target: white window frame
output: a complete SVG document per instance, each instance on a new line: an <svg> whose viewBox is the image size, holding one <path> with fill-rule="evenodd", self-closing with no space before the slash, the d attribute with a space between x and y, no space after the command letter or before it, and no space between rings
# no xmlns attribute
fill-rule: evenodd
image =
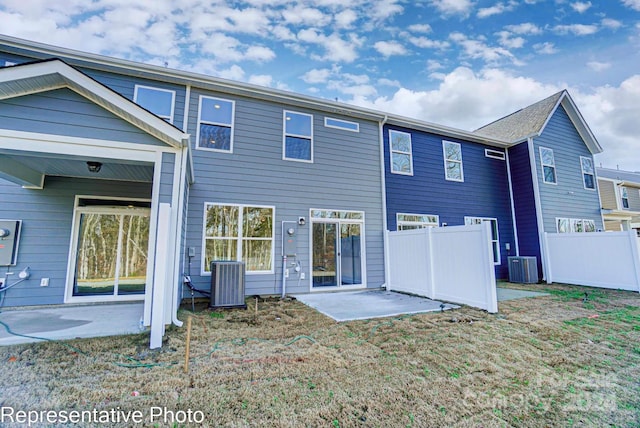
<svg viewBox="0 0 640 428"><path fill-rule="evenodd" d="M206 270L205 262L206 260L206 243L207 239L234 239L237 241L236 256L236 260L242 260L243 252L243 246L244 238L242 230L243 226L243 209L248 207L253 208L264 208L272 210L272 226L271 249L271 264L270 269L258 271L246 271L246 275L252 275L273 274L275 263L275 247L276 229L275 225L276 214L276 210L275 206L271 206L256 204L241 204L218 202L204 202L201 255L201 276L211 276L211 272ZM206 234L207 214L209 206L238 207L238 236L234 237L216 238L215 237L207 238ZM266 237L260 240L268 240Z"/></svg>
<svg viewBox="0 0 640 428"><path fill-rule="evenodd" d="M390 163L390 170L392 174L406 175L413 176L413 166L412 143L412 134L405 132L392 129L389 129L389 147L390 153L389 157ZM392 142L393 139L392 135L393 133L407 135L409 139L409 151L394 150ZM409 159L409 163L410 171L407 172L395 170L394 168L393 155L395 153L404 155L408 155Z"/></svg>
<svg viewBox="0 0 640 428"><path fill-rule="evenodd" d="M400 231L400 230L417 229L431 227L439 227L439 215L424 214L402 213L396 213L396 230ZM422 221L400 220L401 216L427 217L431 217L433 221ZM403 227L408 227L407 229Z"/></svg>
<svg viewBox="0 0 640 428"><path fill-rule="evenodd" d="M593 158L582 156L580 156L580 162L584 189L588 190L592 190L595 191L596 189L595 166L594 163ZM591 173L585 172L583 163L583 159L588 161L591 162L592 172ZM592 177L593 187L587 187L587 184L585 179L585 175L591 175Z"/></svg>
<svg viewBox="0 0 640 428"><path fill-rule="evenodd" d="M491 238L492 244L492 248L496 249L492 256L497 256L497 260L494 260L494 265L501 265L501 253L499 233L499 226L497 218L485 217L465 216L464 219L465 225L481 224L477 221L484 222L490 222L490 226L493 233L493 226L491 222L495 222L496 239L493 239L493 234Z"/></svg>
<svg viewBox="0 0 640 428"><path fill-rule="evenodd" d="M173 90L143 85L137 85L137 83L134 87L134 102L137 103L138 93L139 89L143 89L160 92L166 92L172 94L171 103L171 112L169 116L161 115L156 115L170 123L173 123L175 107L176 92ZM150 111L147 107L142 107L144 108Z"/></svg>
<svg viewBox="0 0 640 428"><path fill-rule="evenodd" d="M501 160L505 161L506 157L505 152L491 149L485 149L485 157Z"/></svg>
<svg viewBox="0 0 640 428"><path fill-rule="evenodd" d="M283 160L307 163L314 163L314 119L312 114L305 113L291 110L283 110L283 131L282 154L282 158ZM288 136L297 138L310 139L310 160L305 159L293 158L286 157L286 139ZM287 133L287 127L286 123L287 119L287 113L290 113L303 116L308 116L310 119L310 135L304 135L291 133Z"/></svg>
<svg viewBox="0 0 640 428"><path fill-rule="evenodd" d="M540 146L539 151L540 160L542 177L544 183L549 184L557 185L558 180L557 173L557 168L555 164L555 155L553 149L548 148ZM551 182L546 180L546 176L544 172L545 167L553 168L555 181ZM543 158L543 150L547 150L550 151L553 159L553 164L545 164Z"/></svg>
<svg viewBox="0 0 640 428"><path fill-rule="evenodd" d="M444 140L442 142L443 157L443 161L445 174L445 178L447 181L464 182L463 156L462 155L462 146L460 143ZM449 177L447 165L448 162L460 163L460 178L453 178ZM447 145L453 145L458 147L460 155L460 160L454 159L447 159L447 153L446 149Z"/></svg>
<svg viewBox="0 0 640 428"><path fill-rule="evenodd" d="M200 95L198 109L198 118L196 132L196 149L222 153L233 153L235 125L235 102L236 101L212 96ZM208 147L200 147L200 132L201 124L217 126L229 127L231 131L230 134L230 139L229 150L219 149ZM202 120L201 116L202 112L203 100L215 100L227 103L231 103L231 123L226 123Z"/></svg>
<svg viewBox="0 0 640 428"><path fill-rule="evenodd" d="M628 188L625 186L621 186L620 189L621 209L630 209L628 194ZM625 204L625 200L626 202L626 207Z"/></svg>
<svg viewBox="0 0 640 428"><path fill-rule="evenodd" d="M333 128L357 133L359 132L359 123L331 117L324 117L324 126L329 128ZM355 129L347 126L349 125L355 125Z"/></svg>
<svg viewBox="0 0 640 428"><path fill-rule="evenodd" d="M556 225L556 233L588 233L597 231L595 221L592 219L583 219L560 217L556 217L555 221ZM560 227L560 223L561 221L566 223L567 231L562 231ZM587 224L592 224L592 230L587 230ZM577 230L578 226L583 230Z"/></svg>

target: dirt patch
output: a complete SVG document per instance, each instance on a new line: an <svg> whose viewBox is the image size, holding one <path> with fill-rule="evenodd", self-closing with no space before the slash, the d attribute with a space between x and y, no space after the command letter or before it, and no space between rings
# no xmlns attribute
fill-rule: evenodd
<svg viewBox="0 0 640 428"><path fill-rule="evenodd" d="M285 427L436 426L482 427L491 426L636 426L640 421L640 297L635 293L593 289L584 288L559 285L536 285L521 288L550 292L550 296L502 302L499 315L469 308L450 311L339 324L296 301L263 298L247 300L248 310L212 311L200 304L195 314L182 310L180 318L192 317L190 372L183 373L186 328L169 328L161 351L148 350L148 335L141 335L0 347L1 405L20 410L103 410L142 411L148 426L174 426L170 419L150 421L152 407L162 406L173 412L200 411L205 418L204 424L179 423L175 426ZM115 426L134 426L126 423L111 423Z"/></svg>

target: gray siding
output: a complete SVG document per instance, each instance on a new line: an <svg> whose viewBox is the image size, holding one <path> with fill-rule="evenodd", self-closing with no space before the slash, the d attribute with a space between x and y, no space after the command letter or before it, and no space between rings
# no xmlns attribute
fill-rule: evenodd
<svg viewBox="0 0 640 428"><path fill-rule="evenodd" d="M598 180L598 186L600 194L601 202L603 209L609 209L613 210L617 209L617 203L616 201L617 197L615 188L616 186L614 182L606 180Z"/></svg>
<svg viewBox="0 0 640 428"><path fill-rule="evenodd" d="M627 208L631 211L640 211L640 193L639 189L635 187L625 186L627 188L627 192L629 204L629 208Z"/></svg>
<svg viewBox="0 0 640 428"><path fill-rule="evenodd" d="M247 294L276 294L281 292L282 263L281 258L281 222L297 220L301 216L307 218L307 225L298 228L298 255L307 279L298 286L296 280L290 280L287 285L289 292L305 292L309 290L310 266L309 243L310 227L309 208L365 211L365 227L367 286L377 287L384 283L382 196L377 123L360 121L360 132L356 133L324 127L324 113L296 108L283 105L212 93L204 93L193 90L190 105L188 132L193 136L195 182L190 190L186 247L196 247L196 256L192 261L192 278L197 288L209 288L210 276L199 276L203 251L202 244L204 206L206 202L266 205L275 207L275 243L274 274L260 275L247 275ZM195 149L199 98L201 94L236 100L233 153L221 153ZM282 160L283 128L283 109L313 114L314 138L313 164Z"/></svg>
<svg viewBox="0 0 640 428"><path fill-rule="evenodd" d="M581 170L580 156L593 157L579 135L562 106L559 106L539 138L534 139L534 152L539 185L544 227L544 231L553 233L557 231L555 218L560 217L587 219L594 219L597 229L604 229L600 209L600 203L597 190L585 189ZM548 184L543 182L539 147L553 148L556 170L557 184Z"/></svg>
<svg viewBox="0 0 640 428"><path fill-rule="evenodd" d="M30 279L8 290L4 304L8 306L55 304L63 303L75 199L75 195L112 196L138 198L151 198L151 184L116 181L77 179L54 177L47 177L44 190L29 190L0 179L0 193L2 200L2 219L23 220L17 264L12 270L17 272L29 265L32 274ZM44 277L50 278L50 286L40 287L40 279Z"/></svg>
<svg viewBox="0 0 640 428"><path fill-rule="evenodd" d="M0 128L28 132L33 132L66 136L79 137L153 145L164 145L160 141L83 97L68 89L59 89L0 101Z"/></svg>

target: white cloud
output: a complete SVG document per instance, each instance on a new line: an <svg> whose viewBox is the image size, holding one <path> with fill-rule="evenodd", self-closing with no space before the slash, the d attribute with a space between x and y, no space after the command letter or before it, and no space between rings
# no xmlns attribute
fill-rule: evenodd
<svg viewBox="0 0 640 428"><path fill-rule="evenodd" d="M430 59L430 60L427 61L427 70L432 71L440 70L441 69L445 67L438 61Z"/></svg>
<svg viewBox="0 0 640 428"><path fill-rule="evenodd" d="M251 75L248 80L248 82L254 84L262 86L268 87L272 86L273 81L273 77L269 75Z"/></svg>
<svg viewBox="0 0 640 428"><path fill-rule="evenodd" d="M542 34L542 29L536 25L532 23L524 23L520 24L514 25L509 25L505 26L505 29L516 34L525 35L537 35Z"/></svg>
<svg viewBox="0 0 640 428"><path fill-rule="evenodd" d="M307 72L302 76L302 80L307 83L314 84L323 83L327 82L332 73L330 69L323 68L325 69L312 69Z"/></svg>
<svg viewBox="0 0 640 428"><path fill-rule="evenodd" d="M450 33L450 39L461 46L463 49L463 56L464 56L474 59L480 59L490 63L496 62L503 59L515 60L512 54L507 50L501 47L491 47L487 45L481 40L470 39L465 35L458 32Z"/></svg>
<svg viewBox="0 0 640 428"><path fill-rule="evenodd" d="M234 64L227 69L221 70L215 73L219 77L232 80L242 81L244 79L245 73L243 69L239 66Z"/></svg>
<svg viewBox="0 0 640 428"><path fill-rule="evenodd" d="M338 13L334 17L334 19L338 28L342 28L347 29L353 27L354 22L357 22L358 16L356 12L350 9L346 9Z"/></svg>
<svg viewBox="0 0 640 428"><path fill-rule="evenodd" d="M560 34L564 34L571 33L578 36L590 35L595 33L598 31L598 27L596 25L574 24L569 25L558 25L554 27L554 31Z"/></svg>
<svg viewBox="0 0 640 428"><path fill-rule="evenodd" d="M283 11L282 12L282 16L284 19L286 24L297 25L295 26L304 25L312 25L316 27L320 27L329 23L332 18L318 9L305 6L301 4L296 4L295 6L291 6Z"/></svg>
<svg viewBox="0 0 640 428"><path fill-rule="evenodd" d="M555 47L554 43L550 42L544 42L542 43L534 44L533 47L536 53L541 54L554 54L558 52L557 48Z"/></svg>
<svg viewBox="0 0 640 428"><path fill-rule="evenodd" d="M589 1L585 2L578 1L576 2L570 4L570 5L573 10L581 14L587 11L592 5L593 4Z"/></svg>
<svg viewBox="0 0 640 428"><path fill-rule="evenodd" d="M481 19L489 17L494 15L498 15L514 9L517 3L511 2L506 5L503 3L498 3L491 7L483 8L479 8L476 16Z"/></svg>
<svg viewBox="0 0 640 428"><path fill-rule="evenodd" d="M405 47L401 44L395 41L379 41L374 44L374 48L382 55L386 58L395 55L405 55L408 53Z"/></svg>
<svg viewBox="0 0 640 428"><path fill-rule="evenodd" d="M622 3L626 6L637 11L640 11L640 0L622 0Z"/></svg>
<svg viewBox="0 0 640 428"><path fill-rule="evenodd" d="M358 57L357 48L363 45L363 39L352 33L347 40L342 39L338 33L333 33L328 36L315 29L305 29L298 32L297 36L300 41L321 46L325 51L324 55L312 55L312 59L321 60L326 60L334 62L352 62Z"/></svg>
<svg viewBox="0 0 640 428"><path fill-rule="evenodd" d="M430 0L430 4L436 8L437 10L445 15L461 15L465 17L469 16L470 13L473 7L473 4L471 0Z"/></svg>
<svg viewBox="0 0 640 428"><path fill-rule="evenodd" d="M381 78L377 80L378 85L384 86L395 87L401 87L401 83L397 80L393 80L385 78Z"/></svg>
<svg viewBox="0 0 640 428"><path fill-rule="evenodd" d="M601 62L596 61L592 61L587 63L587 66L593 70L597 72L605 71L611 67L611 63Z"/></svg>
<svg viewBox="0 0 640 428"><path fill-rule="evenodd" d="M620 21L613 19L609 18L605 18L601 20L601 25L606 28L613 29L611 30L616 30L622 27L623 27L623 23Z"/></svg>
<svg viewBox="0 0 640 428"><path fill-rule="evenodd" d="M246 51L244 55L244 60L249 60L259 62L264 62L268 61L273 60L276 56L275 52L269 48L261 46L250 46Z"/></svg>
<svg viewBox="0 0 640 428"><path fill-rule="evenodd" d="M512 33L506 31L503 31L496 33L498 35L500 44L505 47L514 49L524 47L525 39L521 37L513 37Z"/></svg>
<svg viewBox="0 0 640 428"><path fill-rule="evenodd" d="M412 24L414 25L410 25L407 29L412 32L417 33L428 33L432 32L432 27L428 24Z"/></svg>
<svg viewBox="0 0 640 428"><path fill-rule="evenodd" d="M411 37L407 40L417 47L422 48L447 49L450 45L450 43L446 41L433 40L426 37Z"/></svg>

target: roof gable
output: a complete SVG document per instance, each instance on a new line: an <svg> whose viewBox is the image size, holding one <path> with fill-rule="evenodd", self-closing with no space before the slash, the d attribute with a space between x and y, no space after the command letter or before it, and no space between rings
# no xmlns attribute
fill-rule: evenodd
<svg viewBox="0 0 640 428"><path fill-rule="evenodd" d="M189 136L169 123L110 89L59 59L22 64L0 69L0 100L58 89L67 88L75 92L172 147L178 148L188 145Z"/></svg>
<svg viewBox="0 0 640 428"><path fill-rule="evenodd" d="M506 140L513 144L519 143L531 137L537 137L541 135L549 121L559 106L563 107L581 138L593 155L603 151L567 91L564 90L491 123L475 130L475 134Z"/></svg>

